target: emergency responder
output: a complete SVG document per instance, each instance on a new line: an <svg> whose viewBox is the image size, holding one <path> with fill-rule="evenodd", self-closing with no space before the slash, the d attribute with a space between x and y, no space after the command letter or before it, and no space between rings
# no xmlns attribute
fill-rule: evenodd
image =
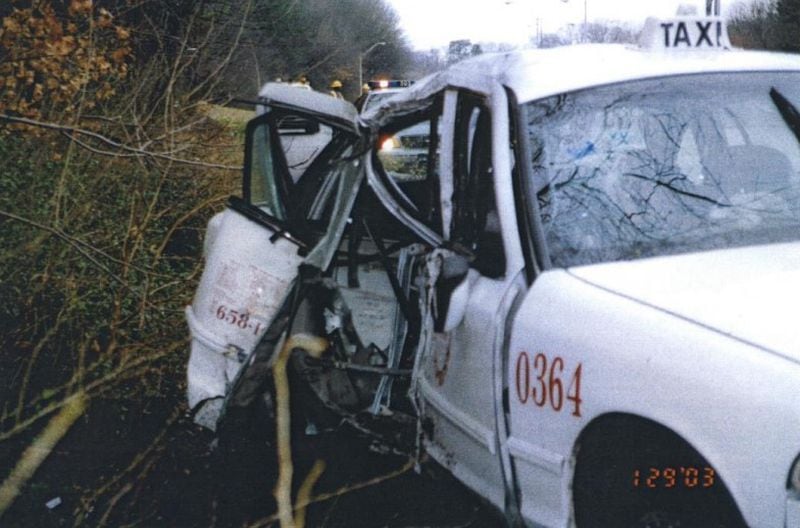
<svg viewBox="0 0 800 528"><path fill-rule="evenodd" d="M330 90L329 94L335 98L340 99L344 99L342 92L342 83L338 80L333 80L329 86Z"/></svg>

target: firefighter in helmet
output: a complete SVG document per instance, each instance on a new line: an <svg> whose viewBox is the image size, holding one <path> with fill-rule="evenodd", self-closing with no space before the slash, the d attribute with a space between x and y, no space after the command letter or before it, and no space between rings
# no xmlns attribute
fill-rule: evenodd
<svg viewBox="0 0 800 528"><path fill-rule="evenodd" d="M338 80L333 80L329 86L330 90L329 94L334 97L338 99L344 99L342 92L342 82Z"/></svg>

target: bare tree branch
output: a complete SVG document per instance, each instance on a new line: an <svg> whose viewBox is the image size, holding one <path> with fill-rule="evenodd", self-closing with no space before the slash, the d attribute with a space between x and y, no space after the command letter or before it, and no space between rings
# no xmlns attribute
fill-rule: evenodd
<svg viewBox="0 0 800 528"><path fill-rule="evenodd" d="M242 170L242 166L236 166L210 163L173 157L165 153L152 152L122 144L100 134L83 129L49 122L38 121L36 120L4 114L0 114L0 120L26 124L32 126L65 132L84 135L95 139L113 147L140 156L149 157L189 165L228 170L233 170L237 171ZM95 153L112 156L126 156L115 153L104 151L93 150ZM86 146L82 142L80 146Z"/></svg>
<svg viewBox="0 0 800 528"><path fill-rule="evenodd" d="M38 228L49 232L64 240L89 261L106 274L136 296L141 298L142 294L135 289L124 279L112 271L88 252L82 245L77 243L73 238L56 229L13 214L6 211L0 210L0 215Z"/></svg>

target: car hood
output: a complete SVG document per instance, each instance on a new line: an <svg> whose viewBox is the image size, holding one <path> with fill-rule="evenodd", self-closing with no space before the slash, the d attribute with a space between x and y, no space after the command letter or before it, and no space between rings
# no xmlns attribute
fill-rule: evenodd
<svg viewBox="0 0 800 528"><path fill-rule="evenodd" d="M568 273L594 285L634 299L763 348L769 349L800 362L800 247L800 242L724 250L573 268Z"/></svg>

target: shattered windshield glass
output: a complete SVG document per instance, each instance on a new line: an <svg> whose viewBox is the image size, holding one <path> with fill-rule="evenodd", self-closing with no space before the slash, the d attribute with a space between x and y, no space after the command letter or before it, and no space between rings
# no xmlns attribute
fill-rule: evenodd
<svg viewBox="0 0 800 528"><path fill-rule="evenodd" d="M752 72L746 73L692 75L624 83L559 95L525 104L531 159L532 191L536 194L552 265L563 267L800 239L800 142L800 113L800 75L795 73Z"/></svg>

